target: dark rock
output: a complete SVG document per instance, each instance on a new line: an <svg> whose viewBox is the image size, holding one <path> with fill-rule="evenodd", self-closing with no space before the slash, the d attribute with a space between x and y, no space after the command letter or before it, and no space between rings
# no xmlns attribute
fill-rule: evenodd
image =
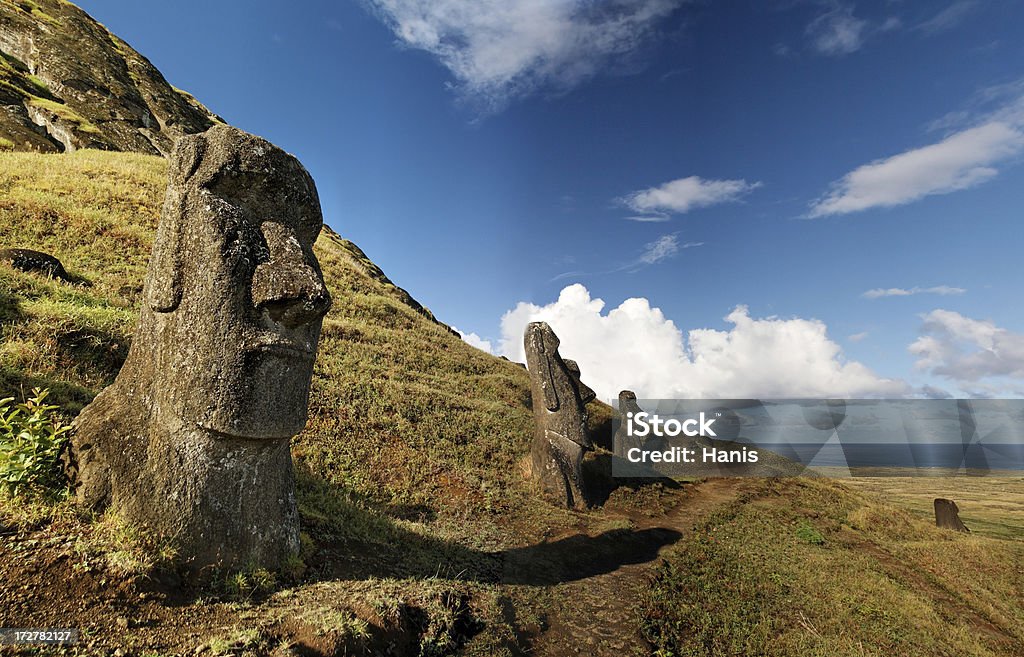
<svg viewBox="0 0 1024 657"><path fill-rule="evenodd" d="M581 472L581 464L584 451L593 448L586 427L587 418L585 404L596 397L593 391L580 381L578 366L572 361L563 361L558 352L559 340L551 328L545 322L534 322L527 326L524 338L527 366L530 375L532 403L535 417L535 436L531 451L532 476L549 499L568 508L586 508L587 496Z"/></svg>
<svg viewBox="0 0 1024 657"><path fill-rule="evenodd" d="M169 169L169 185L149 267L139 324L126 362L113 385L103 391L78 417L67 464L78 502L96 509L107 508L176 542L180 556L193 571L206 567L277 566L299 550L299 531L289 439L305 426L311 376L322 320L331 303L312 246L322 226L322 216L314 182L299 162L267 141L226 126L216 126L206 133L182 138L175 149Z"/></svg>
<svg viewBox="0 0 1024 657"><path fill-rule="evenodd" d="M0 150L71 151L85 147L168 155L177 137L203 131L221 120L186 93L173 88L150 62L76 6L62 0L34 0L30 2L0 2Z"/></svg>
<svg viewBox="0 0 1024 657"><path fill-rule="evenodd" d="M69 282L73 282L60 260L51 255L36 250L12 248L14 249L0 249L0 261L10 263L12 267L25 272L38 272L52 278L57 278Z"/></svg>
<svg viewBox="0 0 1024 657"><path fill-rule="evenodd" d="M970 531L963 523L958 515L959 509L955 502L951 500L937 497L934 501L934 507L937 527L950 529L956 531L969 533Z"/></svg>

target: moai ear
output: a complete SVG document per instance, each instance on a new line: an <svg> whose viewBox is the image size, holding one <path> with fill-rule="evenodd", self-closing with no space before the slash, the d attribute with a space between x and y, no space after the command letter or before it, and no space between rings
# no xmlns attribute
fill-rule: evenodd
<svg viewBox="0 0 1024 657"><path fill-rule="evenodd" d="M539 379L541 388L544 394L546 408L550 411L557 411L560 404L555 385L552 368L554 359L558 357L556 348L555 353L547 353L544 342L544 332L540 330L531 330L530 334L533 350L538 355L537 362Z"/></svg>
<svg viewBox="0 0 1024 657"><path fill-rule="evenodd" d="M201 135L190 135L180 139L175 147L170 164L168 188L153 248L147 279L147 301L153 312L166 313L176 309L181 300L182 292L181 272L182 266L181 242L185 224L185 193L183 188L199 167L205 147L205 138Z"/></svg>

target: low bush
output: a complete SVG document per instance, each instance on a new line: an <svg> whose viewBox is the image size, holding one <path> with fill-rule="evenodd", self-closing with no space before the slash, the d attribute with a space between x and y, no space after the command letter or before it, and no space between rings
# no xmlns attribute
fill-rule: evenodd
<svg viewBox="0 0 1024 657"><path fill-rule="evenodd" d="M60 454L71 426L64 425L54 412L59 407L45 403L49 390L33 388L32 397L19 404L11 397L0 400L0 487L12 494L46 495L61 498L66 492L66 481L59 462Z"/></svg>

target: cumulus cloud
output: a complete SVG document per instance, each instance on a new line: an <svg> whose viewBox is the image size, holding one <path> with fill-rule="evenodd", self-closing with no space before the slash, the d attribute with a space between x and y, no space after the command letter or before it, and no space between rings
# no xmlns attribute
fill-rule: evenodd
<svg viewBox="0 0 1024 657"><path fill-rule="evenodd" d="M909 296L922 294L951 295L960 295L967 291L963 288L942 285L938 286L924 288L915 286L911 288L877 288L866 291L861 295L868 299L875 299L887 297Z"/></svg>
<svg viewBox="0 0 1024 657"><path fill-rule="evenodd" d="M474 332L466 333L455 327L451 327L460 335L464 342L470 345L488 353L495 353L491 342L482 338Z"/></svg>
<svg viewBox="0 0 1024 657"><path fill-rule="evenodd" d="M745 180L708 180L695 175L670 181L658 186L634 192L621 199L624 204L635 212L654 216L628 217L635 221L657 221L666 220L669 214L682 214L694 209L738 200L762 184L758 182L749 183Z"/></svg>
<svg viewBox="0 0 1024 657"><path fill-rule="evenodd" d="M866 37L868 22L853 15L853 6L838 5L813 20L806 28L806 33L814 49L821 54L830 55L843 55L852 53L860 49Z"/></svg>
<svg viewBox="0 0 1024 657"><path fill-rule="evenodd" d="M828 337L826 327L821 321L804 319L752 318L746 306L737 306L724 318L732 326L726 330L699 328L684 332L645 298L631 298L605 313L605 302L592 297L585 286L577 284L564 288L555 302L542 306L522 301L502 317L501 353L513 360L524 362L523 332L528 322L546 320L560 337L562 357L575 359L581 367L583 378L604 399L613 399L621 389L632 389L641 397L655 398L836 396L847 397L902 395L909 390L904 382L882 378L860 363L845 361L841 348Z"/></svg>
<svg viewBox="0 0 1024 657"><path fill-rule="evenodd" d="M563 90L573 87L597 73L612 59L632 53L647 39L660 23L681 5L682 0L435 0L368 0L379 15L404 45L431 53L454 75L462 91L497 108L513 97L527 94L541 87Z"/></svg>
<svg viewBox="0 0 1024 657"><path fill-rule="evenodd" d="M996 326L992 321L971 319L953 311L938 309L923 316L921 335L909 348L910 353L917 357L916 368L963 384L975 384L985 379L1004 377L1015 379L1024 379L1024 335ZM998 385L987 384L989 390L999 390Z"/></svg>
<svg viewBox="0 0 1024 657"><path fill-rule="evenodd" d="M999 174L996 166L1024 151L1024 132L1021 125L1024 119L1018 108L1011 112L1004 111L987 122L951 135L939 142L861 166L834 183L830 192L813 203L808 216L812 218L856 212L871 208L903 205L931 195L944 194L977 186Z"/></svg>

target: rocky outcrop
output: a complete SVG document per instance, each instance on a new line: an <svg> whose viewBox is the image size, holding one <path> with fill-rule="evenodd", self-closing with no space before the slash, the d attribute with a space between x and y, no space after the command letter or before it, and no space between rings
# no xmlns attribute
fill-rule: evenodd
<svg viewBox="0 0 1024 657"><path fill-rule="evenodd" d="M543 322L532 322L526 327L524 343L528 370L530 374L532 402L535 419L535 436L531 450L531 475L548 499L567 508L586 508L587 495L581 469L583 452L593 448L587 429L586 404L596 398L595 392L581 382L579 368L574 361L563 360L558 352L559 340L549 325Z"/></svg>
<svg viewBox="0 0 1024 657"><path fill-rule="evenodd" d="M37 272L51 278L55 278L69 282L73 282L60 260L51 255L36 250L12 248L14 249L0 249L0 262L6 262L16 269L28 272Z"/></svg>
<svg viewBox="0 0 1024 657"><path fill-rule="evenodd" d="M63 0L0 0L0 150L63 151L91 148L168 155L177 137L204 131L221 120L186 93L171 87L150 62L79 8Z"/></svg>
<svg viewBox="0 0 1024 657"><path fill-rule="evenodd" d="M322 320L331 303L312 246L323 224L314 182L297 160L266 141L227 126L217 126L205 133L182 138L174 152L169 169L169 184L143 294L145 300L129 355L114 384L102 392L77 418L67 465L78 502L94 509L111 508L125 519L174 541L189 569L254 565L277 567L299 549L299 532L289 440L306 424L309 389Z"/></svg>

